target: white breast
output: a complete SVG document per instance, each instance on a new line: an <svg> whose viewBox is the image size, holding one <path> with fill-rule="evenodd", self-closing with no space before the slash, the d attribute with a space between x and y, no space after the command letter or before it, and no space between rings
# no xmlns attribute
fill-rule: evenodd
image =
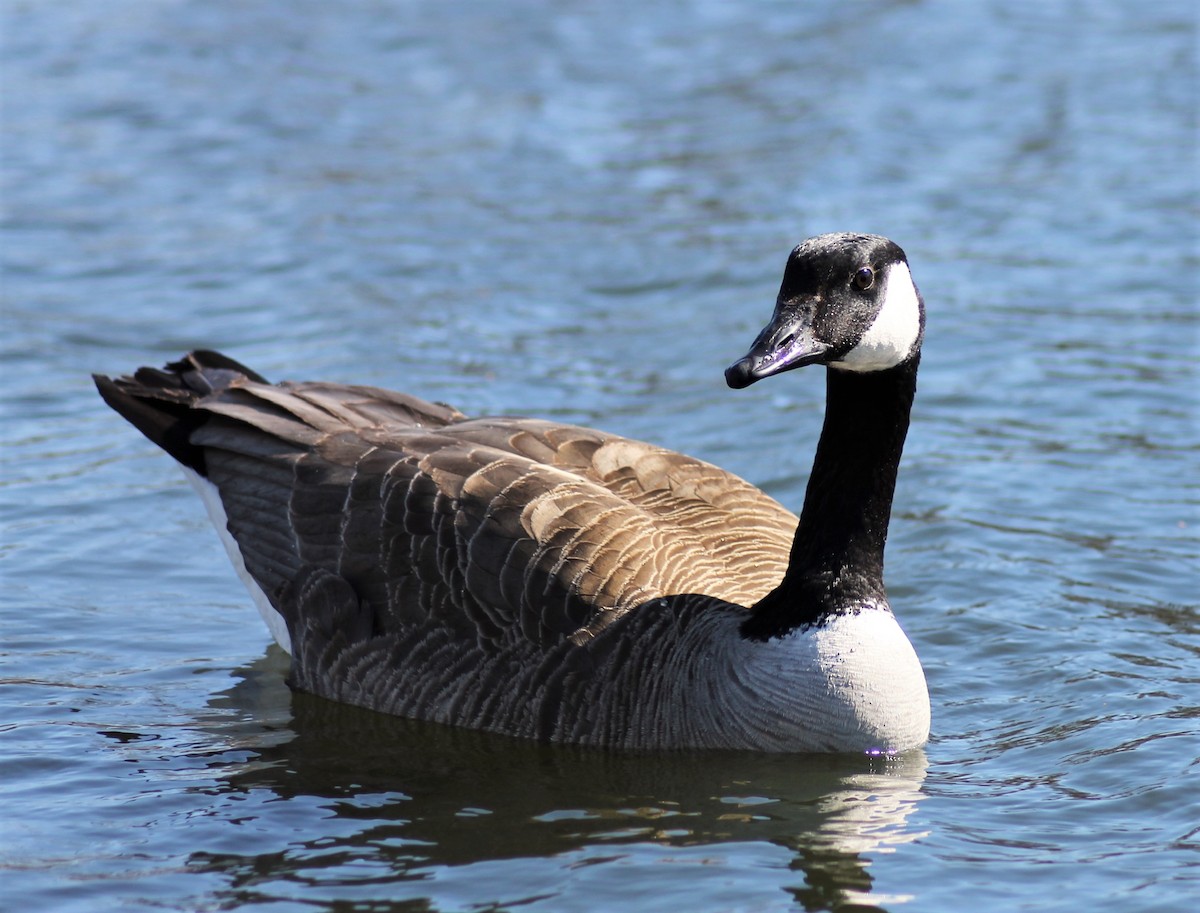
<svg viewBox="0 0 1200 913"><path fill-rule="evenodd" d="M764 749L783 751L827 750L887 754L918 747L927 741L930 722L930 707L925 677L915 651L889 609L872 607L834 617L822 625L801 629L768 642L740 641L731 660L738 686L730 694L731 712L761 734Z"/></svg>

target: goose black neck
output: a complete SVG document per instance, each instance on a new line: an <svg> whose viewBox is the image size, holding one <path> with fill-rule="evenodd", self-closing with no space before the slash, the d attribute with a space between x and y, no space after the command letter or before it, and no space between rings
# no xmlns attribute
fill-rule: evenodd
<svg viewBox="0 0 1200 913"><path fill-rule="evenodd" d="M884 550L898 470L915 392L919 353L899 366L883 371L862 373L828 368L825 419L785 577L779 586L755 606L742 629L744 636L764 640L871 603L887 604L883 578Z"/></svg>

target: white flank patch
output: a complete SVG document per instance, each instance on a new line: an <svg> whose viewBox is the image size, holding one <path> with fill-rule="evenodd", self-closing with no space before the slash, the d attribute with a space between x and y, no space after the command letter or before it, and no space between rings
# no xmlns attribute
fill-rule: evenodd
<svg viewBox="0 0 1200 913"><path fill-rule="evenodd" d="M228 519L217 487L192 469L181 467L186 477L199 494L205 505L210 519L215 527L238 576L246 586L274 639L290 655L292 651L289 633L284 618L273 606L265 593L248 571L237 543L228 528Z"/></svg>
<svg viewBox="0 0 1200 913"><path fill-rule="evenodd" d="M906 263L899 262L892 265L886 275L886 284L882 291L882 304L875 320L863 335L859 343L839 361L830 363L837 367L863 372L883 370L896 366L908 357L917 341L920 331L920 306L917 292Z"/></svg>

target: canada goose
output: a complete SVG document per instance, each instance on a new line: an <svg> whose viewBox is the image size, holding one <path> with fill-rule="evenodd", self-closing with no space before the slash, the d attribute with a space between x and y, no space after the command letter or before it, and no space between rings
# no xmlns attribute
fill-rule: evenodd
<svg viewBox="0 0 1200 913"><path fill-rule="evenodd" d="M829 233L801 243L789 256L772 319L725 377L734 389L806 364L827 365L827 411L800 519L750 484L706 462L600 431L528 418L469 418L447 406L376 388L316 382L274 384L221 354L198 350L161 370L141 368L131 378L94 377L103 400L184 466L276 640L292 655L292 687L380 711L524 737L621 748L720 748L783 751L896 752L923 745L929 732L929 703L923 669L888 606L882 578L884 548L896 476L913 400L925 310L900 246L881 236Z"/></svg>

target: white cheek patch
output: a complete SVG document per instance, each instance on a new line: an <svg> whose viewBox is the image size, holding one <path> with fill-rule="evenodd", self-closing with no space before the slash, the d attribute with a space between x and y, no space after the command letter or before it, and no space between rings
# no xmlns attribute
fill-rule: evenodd
<svg viewBox="0 0 1200 913"><path fill-rule="evenodd" d="M898 365L910 355L920 333L920 306L917 292L907 265L899 261L887 271L886 285L882 291L882 305L875 320L863 335L858 344L839 361L831 364L837 367L863 372L884 370Z"/></svg>

